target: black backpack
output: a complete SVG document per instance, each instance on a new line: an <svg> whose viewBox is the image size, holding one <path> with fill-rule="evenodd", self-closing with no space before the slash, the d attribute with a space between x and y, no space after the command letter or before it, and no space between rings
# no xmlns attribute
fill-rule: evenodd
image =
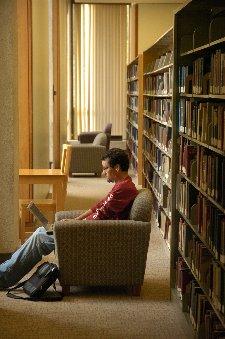
<svg viewBox="0 0 225 339"><path fill-rule="evenodd" d="M34 301L60 301L63 297L61 293L57 292L55 286L55 282L59 276L59 270L56 264L47 262L40 265L30 278L7 290L7 296L15 299L20 299ZM11 292L16 290L22 286L24 292L30 297L23 297ZM54 287L54 291L47 291L50 286Z"/></svg>

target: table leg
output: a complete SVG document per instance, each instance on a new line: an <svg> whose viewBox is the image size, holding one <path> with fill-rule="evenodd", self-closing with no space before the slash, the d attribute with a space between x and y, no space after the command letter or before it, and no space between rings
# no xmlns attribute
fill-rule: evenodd
<svg viewBox="0 0 225 339"><path fill-rule="evenodd" d="M58 182L53 184L53 198L56 202L56 211L59 211L64 210L65 200L65 196L63 187L63 183L62 181L58 181Z"/></svg>

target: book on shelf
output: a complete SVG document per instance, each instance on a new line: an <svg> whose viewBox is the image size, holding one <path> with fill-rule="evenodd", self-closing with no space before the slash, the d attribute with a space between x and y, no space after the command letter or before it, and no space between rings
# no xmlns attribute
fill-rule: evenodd
<svg viewBox="0 0 225 339"><path fill-rule="evenodd" d="M185 139L181 137L180 148L180 168L181 172L182 172L194 182L196 182L197 174L197 152L198 148L197 145L191 145L187 143Z"/></svg>
<svg viewBox="0 0 225 339"><path fill-rule="evenodd" d="M217 49L211 56L211 68L210 87L210 93L215 94L225 94L225 53L220 50L222 49Z"/></svg>
<svg viewBox="0 0 225 339"><path fill-rule="evenodd" d="M190 318L193 325L194 329L197 329L197 321L198 315L197 310L198 312L199 295L203 295L203 293L201 289L198 285L194 280L192 280L191 285L191 293L190 310Z"/></svg>
<svg viewBox="0 0 225 339"><path fill-rule="evenodd" d="M183 65L178 68L178 89L180 94L185 93L187 94L192 93L192 77L193 79L192 70L192 65Z"/></svg>

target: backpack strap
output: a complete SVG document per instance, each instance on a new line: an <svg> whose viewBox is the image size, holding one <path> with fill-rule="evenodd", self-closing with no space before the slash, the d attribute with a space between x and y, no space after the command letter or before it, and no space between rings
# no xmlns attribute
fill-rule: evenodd
<svg viewBox="0 0 225 339"><path fill-rule="evenodd" d="M23 297L19 295L12 293L12 291L14 291L23 286L27 280L26 280L22 282L13 287L8 289L6 294L9 298L26 300L31 301L61 301L63 298L63 294L57 291L56 290L55 284L52 285L54 289L54 291L45 291L42 296L37 298L31 297Z"/></svg>
<svg viewBox="0 0 225 339"><path fill-rule="evenodd" d="M28 297L24 297L11 293L12 291L16 290L24 285L27 280L24 281L11 288L7 289L7 294L6 292L7 297L15 299L18 299L29 300L32 298Z"/></svg>

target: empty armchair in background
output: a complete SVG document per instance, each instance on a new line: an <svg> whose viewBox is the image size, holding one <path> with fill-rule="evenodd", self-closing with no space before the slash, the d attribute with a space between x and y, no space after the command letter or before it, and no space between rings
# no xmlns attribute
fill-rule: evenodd
<svg viewBox="0 0 225 339"><path fill-rule="evenodd" d="M93 131L91 132L82 132L78 135L78 139L80 143L93 143L94 140L97 135L98 134L102 132L98 131ZM110 146L111 132L112 127L112 123L108 123L105 127L103 131L103 133L105 133L107 137L106 149L108 150Z"/></svg>
<svg viewBox="0 0 225 339"><path fill-rule="evenodd" d="M69 286L127 286L133 295L140 295L141 287L143 283L151 229L152 193L147 189L141 189L134 201L130 213L130 220L72 220L83 211L69 211L57 212L55 217L54 230L60 275L60 282L64 294L69 294ZM61 219L71 219L71 221L64 221Z"/></svg>
<svg viewBox="0 0 225 339"><path fill-rule="evenodd" d="M100 133L95 136L93 143L82 144L72 140L68 141L69 144L72 145L72 150L70 167L69 174L71 177L73 173L93 173L100 177L102 170L101 159L106 150L107 141L107 137L105 133Z"/></svg>

